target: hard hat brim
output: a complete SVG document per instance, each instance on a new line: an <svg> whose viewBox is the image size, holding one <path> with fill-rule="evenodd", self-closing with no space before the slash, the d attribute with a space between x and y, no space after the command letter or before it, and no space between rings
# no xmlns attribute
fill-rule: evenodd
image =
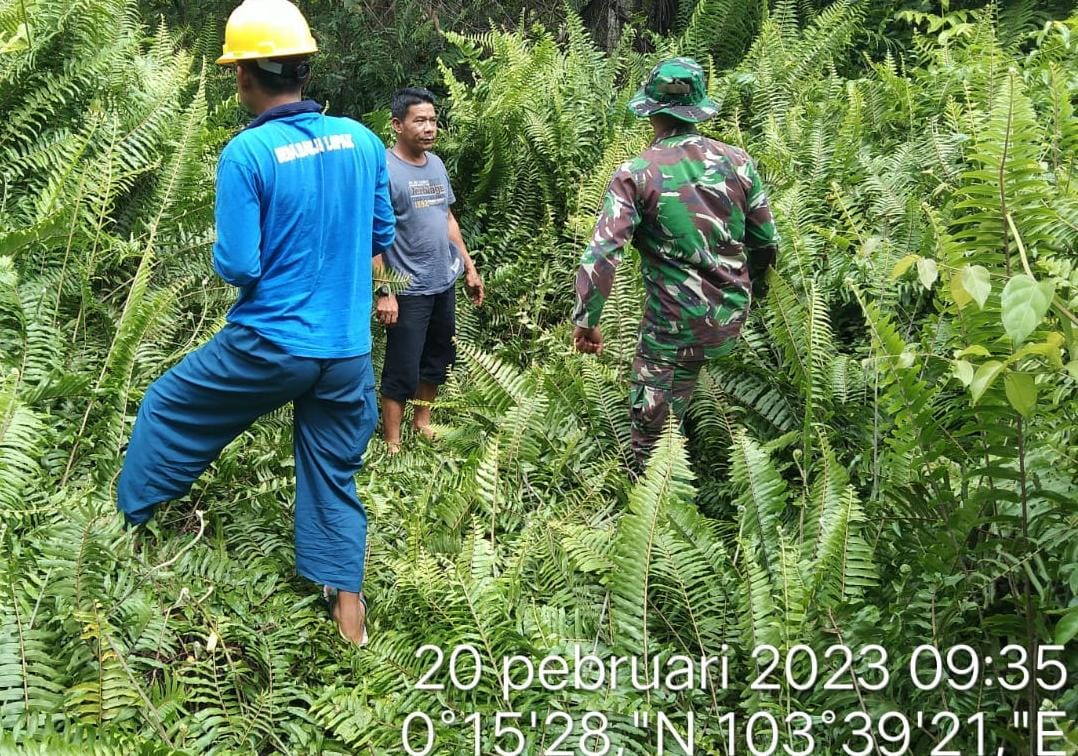
<svg viewBox="0 0 1078 756"><path fill-rule="evenodd" d="M256 52L240 53L226 52L216 59L217 65L233 65L241 61L271 58L285 58L311 55L318 52L317 44L313 44L299 48L275 50L270 55L260 51Z"/></svg>

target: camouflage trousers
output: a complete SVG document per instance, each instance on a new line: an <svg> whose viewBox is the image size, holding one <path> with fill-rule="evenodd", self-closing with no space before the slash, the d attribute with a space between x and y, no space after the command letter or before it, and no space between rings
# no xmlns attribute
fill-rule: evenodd
<svg viewBox="0 0 1078 756"><path fill-rule="evenodd" d="M705 350L685 350L693 353L665 356L643 348L638 349L631 369L630 410L632 446L638 468L642 471L672 412L680 426L683 422L691 402L700 371L711 359L731 350L735 339L730 339L727 343Z"/></svg>

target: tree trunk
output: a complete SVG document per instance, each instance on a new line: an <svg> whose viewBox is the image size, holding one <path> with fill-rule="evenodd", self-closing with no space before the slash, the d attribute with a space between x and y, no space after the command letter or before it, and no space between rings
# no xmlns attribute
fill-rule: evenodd
<svg viewBox="0 0 1078 756"><path fill-rule="evenodd" d="M582 17L596 39L608 52L614 49L620 41L623 27L629 22L637 8L636 0L594 0L585 5L581 11Z"/></svg>

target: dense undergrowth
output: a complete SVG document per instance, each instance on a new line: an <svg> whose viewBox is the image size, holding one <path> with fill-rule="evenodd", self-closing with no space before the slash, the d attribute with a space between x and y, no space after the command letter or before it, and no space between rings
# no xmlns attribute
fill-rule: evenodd
<svg viewBox="0 0 1078 756"><path fill-rule="evenodd" d="M359 483L372 520L368 572L372 645L357 654L342 644L308 584L293 576L289 411L265 418L228 448L187 499L164 506L145 532L122 530L112 491L135 408L149 381L220 327L233 293L211 273L213 160L235 118L232 103L206 102L203 63L177 47L168 29L147 30L131 1L0 2L0 392L0 618L0 726L5 750L42 753L175 752L402 753L401 728L410 711L432 715L439 753L473 753L468 715L478 711L489 736L496 711L571 712L579 739L584 711L605 712L612 748L653 754L656 732L633 714L662 712L682 728L693 713L696 753L726 753L723 713L735 711L739 728L756 711L783 721L793 712L953 712L963 720L984 711L988 744L1029 753L1028 729L1013 727L1011 712L1032 708L1076 713L1074 650L1048 653L1069 667L1072 683L1059 690L984 682L1002 676L1001 648L1033 649L1034 674L1052 687L1057 669L1036 666L1038 644L1067 644L1078 630L1076 472L1078 161L1078 16L1053 21L1019 10L898 15L891 24L912 40L905 48L866 57L863 6L841 1L808 18L798 3L775 3L741 63L712 73L711 92L722 112L705 131L746 147L761 164L784 241L768 299L755 308L735 351L704 373L685 438L670 429L642 480L630 482L626 379L640 306L639 278L627 262L602 323L610 345L600 360L569 353L567 324L574 268L610 171L647 142L647 127L626 115L624 104L650 64L628 41L612 55L599 52L572 16L558 37L538 30L449 38L465 65L442 73L452 98L441 148L454 174L462 219L491 294L482 311L461 300L461 361L435 414L443 438L389 459L374 441ZM732 660L727 690L521 689L505 700L495 671L509 655L689 656L718 655L725 645ZM759 673L749 654L765 642L785 651L805 643L821 657L820 681L838 669L829 646L884 646L892 679L883 691L791 687L780 665L773 690L749 690ZM965 690L966 674L922 690L907 672L919 644L946 650L963 644L998 661ZM475 647L484 671L475 688L429 692L414 687L433 662L423 645ZM681 36L658 41L663 52L708 50L726 5L702 2ZM857 723L813 724L817 753L841 753ZM945 729L913 726L909 753L928 753ZM540 753L563 728L532 730L528 752ZM802 751L795 719L779 731L780 742ZM852 665L862 681L875 682L871 654ZM951 746L972 749L974 730L966 725ZM791 665L795 681L810 674L804 652Z"/></svg>

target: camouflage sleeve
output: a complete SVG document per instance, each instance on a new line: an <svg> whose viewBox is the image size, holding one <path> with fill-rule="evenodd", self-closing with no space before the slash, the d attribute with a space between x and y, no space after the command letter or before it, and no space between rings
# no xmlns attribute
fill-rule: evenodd
<svg viewBox="0 0 1078 756"><path fill-rule="evenodd" d="M640 220L640 215L636 205L635 185L631 172L622 166L614 175L607 190L592 240L582 257L575 284L576 304L572 318L574 324L583 327L597 326L604 305L612 290L616 268L622 260L622 250L631 239Z"/></svg>
<svg viewBox="0 0 1078 756"><path fill-rule="evenodd" d="M747 201L745 229L745 242L749 256L750 277L754 280L773 264L778 247L779 238L770 206L768 197L754 163L750 160L746 167L751 183L746 195Z"/></svg>

